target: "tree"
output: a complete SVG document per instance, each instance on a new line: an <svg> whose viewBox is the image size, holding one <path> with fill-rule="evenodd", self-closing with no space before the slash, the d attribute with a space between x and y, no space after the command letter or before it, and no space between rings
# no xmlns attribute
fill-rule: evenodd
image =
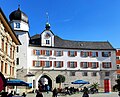
<svg viewBox="0 0 120 97"><path fill-rule="evenodd" d="M117 84L116 83L113 87L114 92L116 90L118 90L119 93L118 94L120 97L120 78L119 78L115 80Z"/></svg>
<svg viewBox="0 0 120 97"><path fill-rule="evenodd" d="M59 83L59 89L61 89L61 83L64 83L65 81L65 76L61 75L58 75L56 78L56 83Z"/></svg>

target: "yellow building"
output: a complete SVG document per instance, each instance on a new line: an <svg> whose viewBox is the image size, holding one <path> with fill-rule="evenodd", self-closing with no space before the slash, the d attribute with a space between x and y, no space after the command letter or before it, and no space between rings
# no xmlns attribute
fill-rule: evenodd
<svg viewBox="0 0 120 97"><path fill-rule="evenodd" d="M17 45L20 45L21 44L14 32L9 23L6 17L1 8L0 9L0 71L5 77L5 78L9 79L7 78L15 78L16 76L16 64L15 60L16 62L15 58L16 60L15 56L17 47Z"/></svg>

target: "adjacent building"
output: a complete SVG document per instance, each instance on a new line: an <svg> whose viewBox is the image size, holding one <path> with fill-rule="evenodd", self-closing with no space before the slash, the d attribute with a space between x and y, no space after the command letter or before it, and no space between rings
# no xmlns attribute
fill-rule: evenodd
<svg viewBox="0 0 120 97"><path fill-rule="evenodd" d="M17 37L10 25L8 21L1 8L0 9L0 72L4 75L6 79L12 78L16 78L16 51L17 45L20 45L20 42Z"/></svg>
<svg viewBox="0 0 120 97"><path fill-rule="evenodd" d="M116 49L116 59L117 71L117 78L120 78L120 49Z"/></svg>
<svg viewBox="0 0 120 97"><path fill-rule="evenodd" d="M39 34L37 34L31 37L30 38L29 31L29 23L27 15L18 8L18 9L14 11L9 15L10 21L10 23L12 27L19 39L22 45L18 46L17 51L16 57L17 57L16 61L17 67L17 78L22 79L30 83L32 83L32 89L36 89L41 87L42 85L44 88L45 84L49 84L50 88L58 87L58 85L56 82L56 78L59 74L64 75L66 79L62 87L66 87L66 85L73 86L74 86L71 82L79 79L87 81L91 82L89 83L97 82L99 83L101 88L105 88L104 82L106 79L109 80L109 86L110 90L111 88L115 83L116 75L116 51L112 45L107 41L103 41L99 42L95 41L81 41L65 40L54 34L50 28L50 24L46 22L45 29Z"/></svg>

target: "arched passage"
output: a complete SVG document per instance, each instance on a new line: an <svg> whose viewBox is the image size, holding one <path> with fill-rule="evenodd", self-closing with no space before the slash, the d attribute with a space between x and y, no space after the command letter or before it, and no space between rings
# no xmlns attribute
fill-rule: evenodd
<svg viewBox="0 0 120 97"><path fill-rule="evenodd" d="M38 83L38 87L40 90L41 91L45 91L49 90L49 92L52 88L52 81L50 77L45 74L44 74L39 78Z"/></svg>

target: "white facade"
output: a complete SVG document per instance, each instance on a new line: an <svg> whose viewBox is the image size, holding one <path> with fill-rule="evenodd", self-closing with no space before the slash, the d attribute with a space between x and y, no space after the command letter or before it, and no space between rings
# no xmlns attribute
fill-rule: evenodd
<svg viewBox="0 0 120 97"><path fill-rule="evenodd" d="M114 48L108 43L110 42L83 42L67 41L55 36L51 30L49 25L47 25L45 30L38 37L30 40L29 34L29 27L28 23L27 23L22 20L12 20L10 22L17 35L20 40L21 44L23 44L18 47L19 49L17 54L17 58L19 58L18 71L18 78L24 79L25 80L30 83L32 83L32 89L38 89L39 85L39 82L43 77L47 79L49 84L51 88L58 87L58 84L56 84L56 78L59 74L64 75L66 79L64 83L65 84L66 83L70 85L68 86L74 86L70 83L73 81L80 79L88 81L91 83L96 82L98 82L103 89L104 85L104 79L109 79L111 83L111 86L113 86L115 82L116 59L116 52ZM28 74L30 73L34 75L35 76L31 76L25 77L26 73Z"/></svg>

